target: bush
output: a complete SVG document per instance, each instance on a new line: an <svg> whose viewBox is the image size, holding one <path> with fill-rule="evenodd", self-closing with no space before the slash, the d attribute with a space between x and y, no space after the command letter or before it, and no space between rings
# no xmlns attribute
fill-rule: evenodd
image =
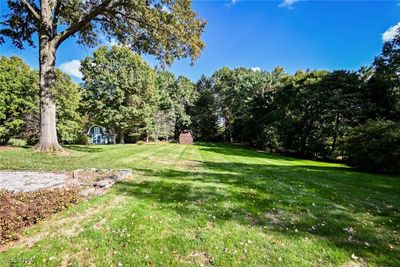
<svg viewBox="0 0 400 267"><path fill-rule="evenodd" d="M8 241L17 239L20 232L26 227L35 224L39 221L51 215L64 209L73 204L77 203L78 199L78 190L73 188L74 189L59 189L41 190L33 192L27 192L15 193L8 191L0 190L0 245Z"/></svg>
<svg viewBox="0 0 400 267"><path fill-rule="evenodd" d="M139 145L143 145L146 143L143 141L137 141L136 144Z"/></svg>
<svg viewBox="0 0 400 267"><path fill-rule="evenodd" d="M25 140L21 139L15 139L13 138L8 141L8 145L15 147L19 147L26 146L27 144L27 142Z"/></svg>
<svg viewBox="0 0 400 267"><path fill-rule="evenodd" d="M141 134L135 133L130 133L125 136L125 143L130 143L134 144L137 143L137 142L142 140L141 136L139 135Z"/></svg>
<svg viewBox="0 0 400 267"><path fill-rule="evenodd" d="M89 137L85 134L87 133L81 132L77 135L77 137L75 141L76 144L85 145L89 145L90 141L89 143Z"/></svg>
<svg viewBox="0 0 400 267"><path fill-rule="evenodd" d="M345 154L345 159L348 165L358 168L370 171L385 172L400 172L400 127L398 123L390 121L377 120L379 121L368 121L365 125L355 128L345 140L342 148Z"/></svg>

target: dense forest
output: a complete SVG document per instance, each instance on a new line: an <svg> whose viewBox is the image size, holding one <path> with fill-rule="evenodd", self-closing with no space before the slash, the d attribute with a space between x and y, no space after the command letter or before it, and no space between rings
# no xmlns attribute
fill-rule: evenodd
<svg viewBox="0 0 400 267"><path fill-rule="evenodd" d="M331 71L319 70L305 70L290 74L278 67L271 71L265 71L240 67L233 69L224 67L216 71L209 77L203 76L196 84L182 76L177 77L168 71L152 68L139 56L124 46L102 47L82 61L83 82L79 85L75 84L70 77L58 70L53 88L57 103L57 126L60 142L64 144L77 143L84 144L88 142L85 132L90 124L98 123L117 133L120 143L140 141L174 140L183 129L191 129L197 141L217 141L233 143L279 153L295 155L301 157L328 160L345 160L349 165L373 171L395 172L400 170L400 34L395 39L384 44L381 54L376 57L372 65L356 71L340 70ZM33 70L16 57L0 57L0 141L4 144L21 139L32 145L38 141L40 119L39 115L38 72Z"/></svg>

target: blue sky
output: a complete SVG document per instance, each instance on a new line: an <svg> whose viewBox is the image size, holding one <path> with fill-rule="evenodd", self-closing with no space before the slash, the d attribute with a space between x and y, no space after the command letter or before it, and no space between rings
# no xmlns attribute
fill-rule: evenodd
<svg viewBox="0 0 400 267"><path fill-rule="evenodd" d="M267 70L271 70L277 66L281 66L288 72L292 73L299 69L347 69L356 70L361 66L369 65L373 60L374 56L378 55L382 47L383 37L390 38L391 32L390 28L400 22L400 1L362 1L358 0L348 1L340 0L298 1L294 0L258 1L233 0L219 1L208 1L194 0L193 7L200 16L208 21L203 38L207 46L193 68L188 60L182 60L174 64L168 69L178 75L184 75L196 81L202 74L210 75L216 70L224 66L233 68L241 66L248 67L257 67ZM74 76L79 76L77 60L81 60L93 51L75 44L74 39L70 39L59 48L57 56L57 65ZM21 51L8 44L0 46L0 55L17 55L23 58L32 68L37 68L38 51L29 47ZM5 1L0 0L0 14L6 12L6 6ZM158 63L150 56L145 56L146 60L153 65ZM80 81L75 77L75 81Z"/></svg>

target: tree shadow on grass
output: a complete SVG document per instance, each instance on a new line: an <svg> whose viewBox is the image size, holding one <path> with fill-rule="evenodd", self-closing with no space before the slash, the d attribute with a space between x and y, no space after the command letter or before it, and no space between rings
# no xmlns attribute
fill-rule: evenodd
<svg viewBox="0 0 400 267"><path fill-rule="evenodd" d="M226 144L204 143L201 142L199 143L196 142L196 146L200 147L200 150L221 154L228 156L250 157L251 158L261 158L266 159L286 161L290 162L298 160L297 159L276 154L274 154L259 150L246 148L238 145Z"/></svg>
<svg viewBox="0 0 400 267"><path fill-rule="evenodd" d="M82 145L66 145L65 147L69 149L69 150L81 152L92 153L96 153L104 151L104 148L94 146Z"/></svg>
<svg viewBox="0 0 400 267"><path fill-rule="evenodd" d="M239 224L260 227L268 231L275 231L288 236L303 238L307 236L319 236L337 246L364 258L373 258L381 265L400 266L399 247L395 243L400 241L396 234L400 231L400 179L396 180L391 177L369 175L335 168L311 166L280 166L264 164L213 162L202 161L197 163L199 167L191 171L183 171L168 169L157 171L146 169L135 169L150 179L142 182L121 182L116 187L117 192L125 192L137 198L158 202L163 208L172 210L187 218L195 218L206 221L212 216L218 224L233 220Z"/></svg>

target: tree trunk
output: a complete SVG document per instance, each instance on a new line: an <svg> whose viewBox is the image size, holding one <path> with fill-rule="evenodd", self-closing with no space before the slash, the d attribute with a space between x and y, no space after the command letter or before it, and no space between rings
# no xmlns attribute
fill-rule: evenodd
<svg viewBox="0 0 400 267"><path fill-rule="evenodd" d="M335 128L334 133L333 140L331 148L331 154L333 154L335 152L336 148L337 139L339 128L339 114L336 115Z"/></svg>
<svg viewBox="0 0 400 267"><path fill-rule="evenodd" d="M40 119L40 138L39 143L34 147L39 151L47 152L62 151L64 150L59 144L57 137L56 124L56 103L54 93L52 90L56 77L55 67L56 53L56 45L50 38L52 29L51 28L51 9L46 1L42 1L41 11L42 21L39 32L39 48L40 78L40 110L41 114Z"/></svg>
<svg viewBox="0 0 400 267"><path fill-rule="evenodd" d="M114 128L111 128L110 132L112 133L112 144L116 144L116 132Z"/></svg>
<svg viewBox="0 0 400 267"><path fill-rule="evenodd" d="M121 144L125 144L124 137L124 131L125 130L121 129L119 135L119 141L120 139L119 143Z"/></svg>

